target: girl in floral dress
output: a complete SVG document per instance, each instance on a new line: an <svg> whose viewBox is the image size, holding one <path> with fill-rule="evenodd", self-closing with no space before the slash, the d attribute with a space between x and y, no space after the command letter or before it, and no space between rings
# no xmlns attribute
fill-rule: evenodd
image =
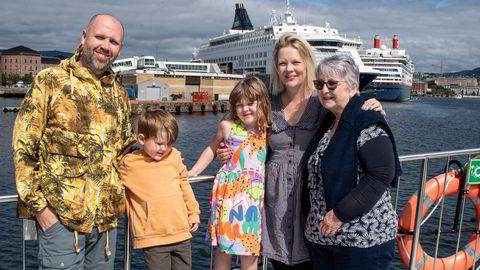
<svg viewBox="0 0 480 270"><path fill-rule="evenodd" d="M195 176L201 173L210 163L214 158L218 146L223 142L225 146L231 149L233 154L229 161L224 164L218 172L214 181L210 204L211 210L208 231L212 244L216 248L214 270L230 269L231 255L240 256L241 270L257 269L257 257L260 253L261 229L262 229L261 212L264 193L265 165L267 150L267 128L270 122L270 103L266 88L262 81L255 76L251 76L241 80L232 91L229 99L231 111L218 125L217 130L211 142L203 152L198 160L189 172L189 176Z"/></svg>

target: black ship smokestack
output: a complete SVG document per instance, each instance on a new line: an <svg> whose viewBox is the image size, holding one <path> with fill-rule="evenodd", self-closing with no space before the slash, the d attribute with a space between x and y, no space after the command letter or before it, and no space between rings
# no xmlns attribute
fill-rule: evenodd
<svg viewBox="0 0 480 270"><path fill-rule="evenodd" d="M236 7L234 21L231 29L234 30L253 30L253 26L250 20L247 12L242 3L236 3L235 6Z"/></svg>

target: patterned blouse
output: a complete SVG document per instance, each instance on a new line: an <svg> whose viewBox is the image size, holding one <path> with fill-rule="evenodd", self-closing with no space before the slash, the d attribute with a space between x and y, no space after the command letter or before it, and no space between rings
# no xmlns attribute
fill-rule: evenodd
<svg viewBox="0 0 480 270"><path fill-rule="evenodd" d="M339 229L336 234L330 237L325 236L320 233L319 228L320 222L327 213L322 176L320 171L322 158L324 152L330 141L329 133L327 132L320 141L317 148L308 161L308 187L310 191L310 198L311 208L307 218L305 233L306 239L311 242L321 245L330 245L366 248L382 244L396 237L397 218L396 213L391 203L390 189L387 189L372 209L363 215L343 224ZM372 125L361 132L357 142L357 149L359 149L368 141L380 136L388 136L386 132L378 125ZM359 160L358 167L358 173L357 184L364 174Z"/></svg>

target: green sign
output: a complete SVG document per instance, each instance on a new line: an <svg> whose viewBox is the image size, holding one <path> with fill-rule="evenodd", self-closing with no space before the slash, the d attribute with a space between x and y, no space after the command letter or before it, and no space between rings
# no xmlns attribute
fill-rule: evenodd
<svg viewBox="0 0 480 270"><path fill-rule="evenodd" d="M480 184L480 159L472 159L470 162L470 164L467 178L467 182L470 184Z"/></svg>

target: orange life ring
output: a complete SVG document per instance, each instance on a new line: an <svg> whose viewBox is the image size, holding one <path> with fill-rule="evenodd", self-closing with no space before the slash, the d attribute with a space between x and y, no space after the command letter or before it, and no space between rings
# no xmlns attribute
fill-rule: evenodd
<svg viewBox="0 0 480 270"><path fill-rule="evenodd" d="M467 245L457 253L447 257L434 259L425 252L418 241L415 262L415 269L426 270L463 270L470 269L473 265L474 256L476 256L476 260L480 259L480 242L476 244L477 235L474 232L470 237ZM422 220L428 212L428 208L439 201L443 195L446 196L458 194L460 189L460 181L461 175L455 171L450 171L447 176L448 186L444 193L445 174L438 175L425 183L425 193L423 211L421 216ZM418 192L410 197L400 217L398 226L399 230L409 231L413 232L415 222L416 206L418 198ZM408 267L412 250L413 235L398 235L396 240L402 262ZM469 190L467 197L473 200L476 212L476 228L479 228L480 218L480 202L479 197L480 193L480 189L479 185L472 185ZM435 269L433 267L435 260Z"/></svg>

